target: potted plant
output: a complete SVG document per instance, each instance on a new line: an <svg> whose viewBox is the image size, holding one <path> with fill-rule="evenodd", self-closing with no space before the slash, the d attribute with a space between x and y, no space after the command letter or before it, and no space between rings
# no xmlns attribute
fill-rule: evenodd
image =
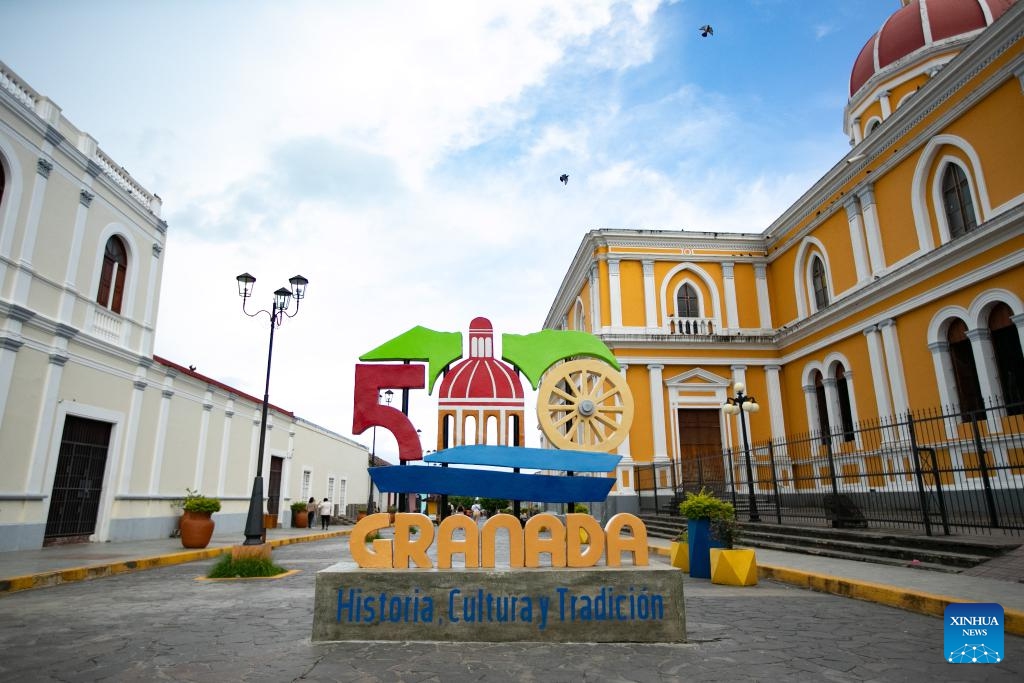
<svg viewBox="0 0 1024 683"><path fill-rule="evenodd" d="M718 498L712 493L703 488L697 493L688 492L684 501L679 504L680 513L687 519L687 530L689 554L690 576L696 578L711 578L710 551L711 547L724 548L724 542L719 536L726 527L722 526L722 520L734 523L735 513L733 505ZM716 523L717 534L712 536L712 522Z"/></svg>
<svg viewBox="0 0 1024 683"><path fill-rule="evenodd" d="M309 525L307 506L306 502L296 501L290 504L292 515L292 526L296 528L307 528Z"/></svg>
<svg viewBox="0 0 1024 683"><path fill-rule="evenodd" d="M389 515L389 522L394 525L395 520L395 516L397 512L397 507L393 505L387 508L387 512Z"/></svg>
<svg viewBox="0 0 1024 683"><path fill-rule="evenodd" d="M198 493L189 491L183 502L183 513L180 524L182 545L186 548L205 548L209 543L212 536L215 524L211 515L221 509L221 502L216 498L206 497Z"/></svg>
<svg viewBox="0 0 1024 683"><path fill-rule="evenodd" d="M689 554L688 533L685 528L674 538L670 544L670 561L671 565L685 571L689 571Z"/></svg>

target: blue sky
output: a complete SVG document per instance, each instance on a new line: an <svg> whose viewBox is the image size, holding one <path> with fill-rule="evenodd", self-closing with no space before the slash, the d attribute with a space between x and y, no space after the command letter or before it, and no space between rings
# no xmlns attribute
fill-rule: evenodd
<svg viewBox="0 0 1024 683"><path fill-rule="evenodd" d="M242 316L233 277L246 270L257 277L255 302L269 305L271 293L298 271L311 281L301 313L276 336L271 401L343 434L351 433L351 368L358 355L416 324L462 333L474 315L490 316L497 333L537 331L584 233L594 228L652 228L760 232L850 150L841 123L852 62L867 39L899 5L898 0L727 0L549 2L73 2L0 0L0 59L98 141L101 148L162 200L169 228L155 353L260 396L266 352L266 326ZM432 449L434 399L415 397L412 415ZM394 449L390 437L378 433L378 451ZM697 29L709 22L715 36L701 39Z"/></svg>

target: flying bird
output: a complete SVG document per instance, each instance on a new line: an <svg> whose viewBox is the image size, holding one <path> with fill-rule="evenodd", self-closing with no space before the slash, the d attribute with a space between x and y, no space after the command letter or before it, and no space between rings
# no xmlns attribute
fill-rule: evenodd
<svg viewBox="0 0 1024 683"><path fill-rule="evenodd" d="M701 36L704 37L713 36L714 33L711 25L705 25L697 29L701 32Z"/></svg>
<svg viewBox="0 0 1024 683"><path fill-rule="evenodd" d="M568 174L563 173L559 178L560 181L565 185L567 185L569 177Z"/></svg>

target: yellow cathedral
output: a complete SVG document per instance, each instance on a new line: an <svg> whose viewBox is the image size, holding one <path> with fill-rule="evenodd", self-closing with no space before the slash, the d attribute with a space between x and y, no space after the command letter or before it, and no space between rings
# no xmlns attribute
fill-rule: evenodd
<svg viewBox="0 0 1024 683"><path fill-rule="evenodd" d="M682 482L733 485L743 498L753 490L762 500L809 492L934 497L935 487L979 493L967 507L1020 521L1024 468L1024 355L1024 3L1011 0L906 0L853 58L844 125L851 151L768 227L750 234L632 229L595 229L584 236L546 317L544 328L585 330L598 335L614 352L636 403L633 424L617 452L623 456L614 491L620 496L679 492ZM721 410L740 393L755 400L760 412Z"/></svg>

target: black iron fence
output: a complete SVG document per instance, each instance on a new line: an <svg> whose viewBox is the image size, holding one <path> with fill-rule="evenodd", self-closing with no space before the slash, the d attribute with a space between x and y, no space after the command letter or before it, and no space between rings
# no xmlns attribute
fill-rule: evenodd
<svg viewBox="0 0 1024 683"><path fill-rule="evenodd" d="M706 488L735 503L739 519L784 524L911 529L930 535L999 530L1013 534L1024 533L1024 405L989 406L977 411L931 410L856 425L850 429L810 434L751 444L749 451L729 450L662 464L635 466L634 479L642 510L678 514L677 504L687 492Z"/></svg>

